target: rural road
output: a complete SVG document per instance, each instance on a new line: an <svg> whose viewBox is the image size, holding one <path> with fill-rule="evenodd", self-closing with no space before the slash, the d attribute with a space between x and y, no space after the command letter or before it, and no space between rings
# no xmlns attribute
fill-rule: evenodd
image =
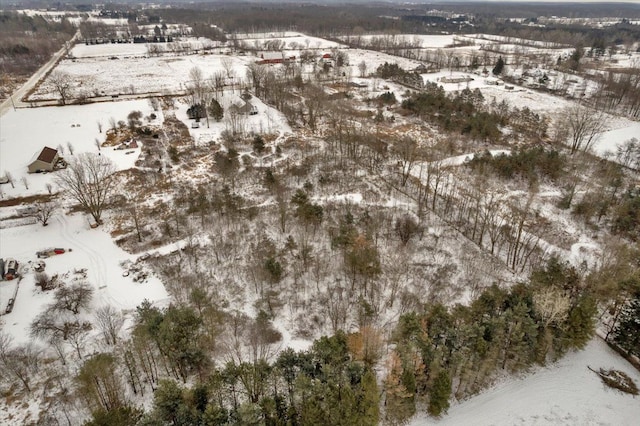
<svg viewBox="0 0 640 426"><path fill-rule="evenodd" d="M80 35L79 29L69 42L66 42L64 46L57 52L53 55L51 59L38 70L16 91L0 105L0 116L4 115L7 111L15 105L15 107L25 107L30 104L20 101L37 83L46 73L50 71L62 57L66 54L67 50Z"/></svg>

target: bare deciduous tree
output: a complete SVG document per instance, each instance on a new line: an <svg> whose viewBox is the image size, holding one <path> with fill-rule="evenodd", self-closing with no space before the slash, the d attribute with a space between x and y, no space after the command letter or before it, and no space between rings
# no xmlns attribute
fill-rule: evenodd
<svg viewBox="0 0 640 426"><path fill-rule="evenodd" d="M69 162L68 168L60 172L56 177L56 183L64 190L68 191L71 196L93 217L97 224L101 224L101 215L114 188L115 184L113 174L116 168L112 162L104 157L89 153L82 153Z"/></svg>
<svg viewBox="0 0 640 426"><path fill-rule="evenodd" d="M578 151L587 152L598 139L606 127L604 114L600 111L588 107L577 102L576 104L566 109L562 114L560 118L562 125L566 126L570 147L570 153L573 154Z"/></svg>
<svg viewBox="0 0 640 426"><path fill-rule="evenodd" d="M112 345L116 345L118 334L124 323L124 317L121 312L118 311L110 305L106 305L97 309L94 316L96 324L102 333L107 344Z"/></svg>
<svg viewBox="0 0 640 426"><path fill-rule="evenodd" d="M129 113L127 117L127 123L131 131L133 132L137 129L136 128L142 125L142 120L141 120L143 115L141 111L136 111L134 110Z"/></svg>
<svg viewBox="0 0 640 426"><path fill-rule="evenodd" d="M417 159L419 155L419 148L417 142L409 137L405 137L398 141L394 146L394 150L398 156L401 167L401 182L402 186L405 186Z"/></svg>
<svg viewBox="0 0 640 426"><path fill-rule="evenodd" d="M189 82L187 87L187 91L193 95L192 105L194 105L203 102L204 96L207 90L207 85L205 84L205 80L202 71L199 67L195 67L190 70L189 75Z"/></svg>
<svg viewBox="0 0 640 426"><path fill-rule="evenodd" d="M12 341L11 337L3 332L0 332L0 366L2 370L2 375L10 380L19 379L26 392L31 392L32 377L38 373L41 356L41 349L31 342L23 346L12 348Z"/></svg>
<svg viewBox="0 0 640 426"><path fill-rule="evenodd" d="M223 68L225 71L227 78L231 79L233 75L233 63L230 57L224 57L222 58L221 59L221 64Z"/></svg>
<svg viewBox="0 0 640 426"><path fill-rule="evenodd" d="M57 93L60 97L60 103L65 106L72 95L73 90L72 85L72 80L71 76L67 73L59 71L54 71L50 76L49 80L52 85Z"/></svg>
<svg viewBox="0 0 640 426"><path fill-rule="evenodd" d="M615 154L617 161L625 167L636 169L640 168L640 141L634 137L627 140L617 147L617 151Z"/></svg>
<svg viewBox="0 0 640 426"><path fill-rule="evenodd" d="M81 282L70 286L63 286L58 289L55 294L55 300L53 305L57 311L63 311L67 310L75 314L79 314L80 310L88 308L93 295L93 290L89 284L85 282Z"/></svg>
<svg viewBox="0 0 640 426"><path fill-rule="evenodd" d="M413 217L406 215L397 220L394 227L396 234L400 239L403 245L407 245L413 236L417 234L420 230L420 227L417 221Z"/></svg>
<svg viewBox="0 0 640 426"><path fill-rule="evenodd" d="M224 92L223 91L225 83L224 81L225 77L223 72L215 72L210 78L209 83L210 89L217 95L218 95Z"/></svg>
<svg viewBox="0 0 640 426"><path fill-rule="evenodd" d="M366 78L367 65L365 61L363 60L358 64L358 68L360 72L360 77L364 78L365 76Z"/></svg>
<svg viewBox="0 0 640 426"><path fill-rule="evenodd" d="M33 321L30 326L30 333L31 337L44 339L46 342L54 338L69 341L75 335L79 333L85 333L92 328L90 323L86 321L80 321L77 316L67 313L58 312L53 306L38 315Z"/></svg>
<svg viewBox="0 0 640 426"><path fill-rule="evenodd" d="M552 324L559 324L563 323L568 315L571 305L570 298L561 291L554 288L545 288L533 293L533 302L537 312L540 316L545 327L547 327Z"/></svg>
<svg viewBox="0 0 640 426"><path fill-rule="evenodd" d="M48 201L42 201L36 204L36 211L34 215L37 221L43 225L41 226L47 226L49 220L56 210L57 206L54 202Z"/></svg>

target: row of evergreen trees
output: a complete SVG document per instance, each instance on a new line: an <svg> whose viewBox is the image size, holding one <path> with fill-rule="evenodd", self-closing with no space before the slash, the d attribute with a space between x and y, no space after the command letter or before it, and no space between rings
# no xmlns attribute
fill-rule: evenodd
<svg viewBox="0 0 640 426"><path fill-rule="evenodd" d="M440 305L427 306L423 312L407 314L401 317L393 338L397 345L391 358L390 371L385 383L387 414L390 423L401 423L415 413L417 402L426 403L427 411L435 417L447 412L451 396L461 398L474 394L489 384L499 371L516 372L561 356L569 350L583 347L593 334L596 310L595 299L574 268L552 259L544 269L534 272L528 284L520 284L508 290L493 286L484 291L479 298L468 306L458 305L450 308Z"/></svg>

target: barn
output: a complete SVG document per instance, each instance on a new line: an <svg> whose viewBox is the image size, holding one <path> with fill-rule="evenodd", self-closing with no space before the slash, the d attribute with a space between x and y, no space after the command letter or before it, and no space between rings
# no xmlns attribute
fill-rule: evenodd
<svg viewBox="0 0 640 426"><path fill-rule="evenodd" d="M59 159L58 151L55 149L47 147L44 147L41 152L35 154L28 166L28 172L33 173L47 171L53 171L55 166Z"/></svg>

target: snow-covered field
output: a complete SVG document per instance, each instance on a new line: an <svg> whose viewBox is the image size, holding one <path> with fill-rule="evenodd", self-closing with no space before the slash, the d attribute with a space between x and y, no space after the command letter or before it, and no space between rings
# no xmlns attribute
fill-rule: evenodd
<svg viewBox="0 0 640 426"><path fill-rule="evenodd" d="M626 372L636 383L640 383L640 373L598 338L594 338L583 351L570 354L557 363L523 377L506 380L475 397L451 407L448 414L438 421L419 415L409 424L413 426L420 426L429 424L489 426L498 425L596 425L629 426L638 424L640 416L640 405L638 398L606 387L598 376L587 368L613 368Z"/></svg>
<svg viewBox="0 0 640 426"><path fill-rule="evenodd" d="M74 91L92 96L137 93L164 92L181 92L185 90L184 84L189 80L189 72L196 67L200 68L204 77L208 79L216 72L226 72L222 60L229 60L231 70L236 81L245 78L247 64L257 61L257 57L247 56L231 56L216 54L195 54L178 56L170 55L147 57L142 51L145 45L127 44L111 44L107 45L77 45L72 53L82 59L64 59L55 70L72 75L74 82ZM32 100L45 99L58 99L54 87L46 80L31 97ZM115 56L119 59L108 59Z"/></svg>
<svg viewBox="0 0 640 426"><path fill-rule="evenodd" d="M288 31L282 32L268 32L260 33L232 34L228 36L229 39L242 41L246 45L257 47L259 49L266 43L277 41L281 43L286 49L325 49L342 48L346 46L326 39L310 36L303 33Z"/></svg>
<svg viewBox="0 0 640 426"><path fill-rule="evenodd" d="M205 38L190 38L184 41L165 43L112 43L95 45L79 44L75 45L68 55L73 58L89 58L119 56L126 56L144 57L148 56L150 48L158 48L162 51L167 52L171 52L175 47L179 47L183 49L187 48L193 51L205 49L210 49L221 44Z"/></svg>

